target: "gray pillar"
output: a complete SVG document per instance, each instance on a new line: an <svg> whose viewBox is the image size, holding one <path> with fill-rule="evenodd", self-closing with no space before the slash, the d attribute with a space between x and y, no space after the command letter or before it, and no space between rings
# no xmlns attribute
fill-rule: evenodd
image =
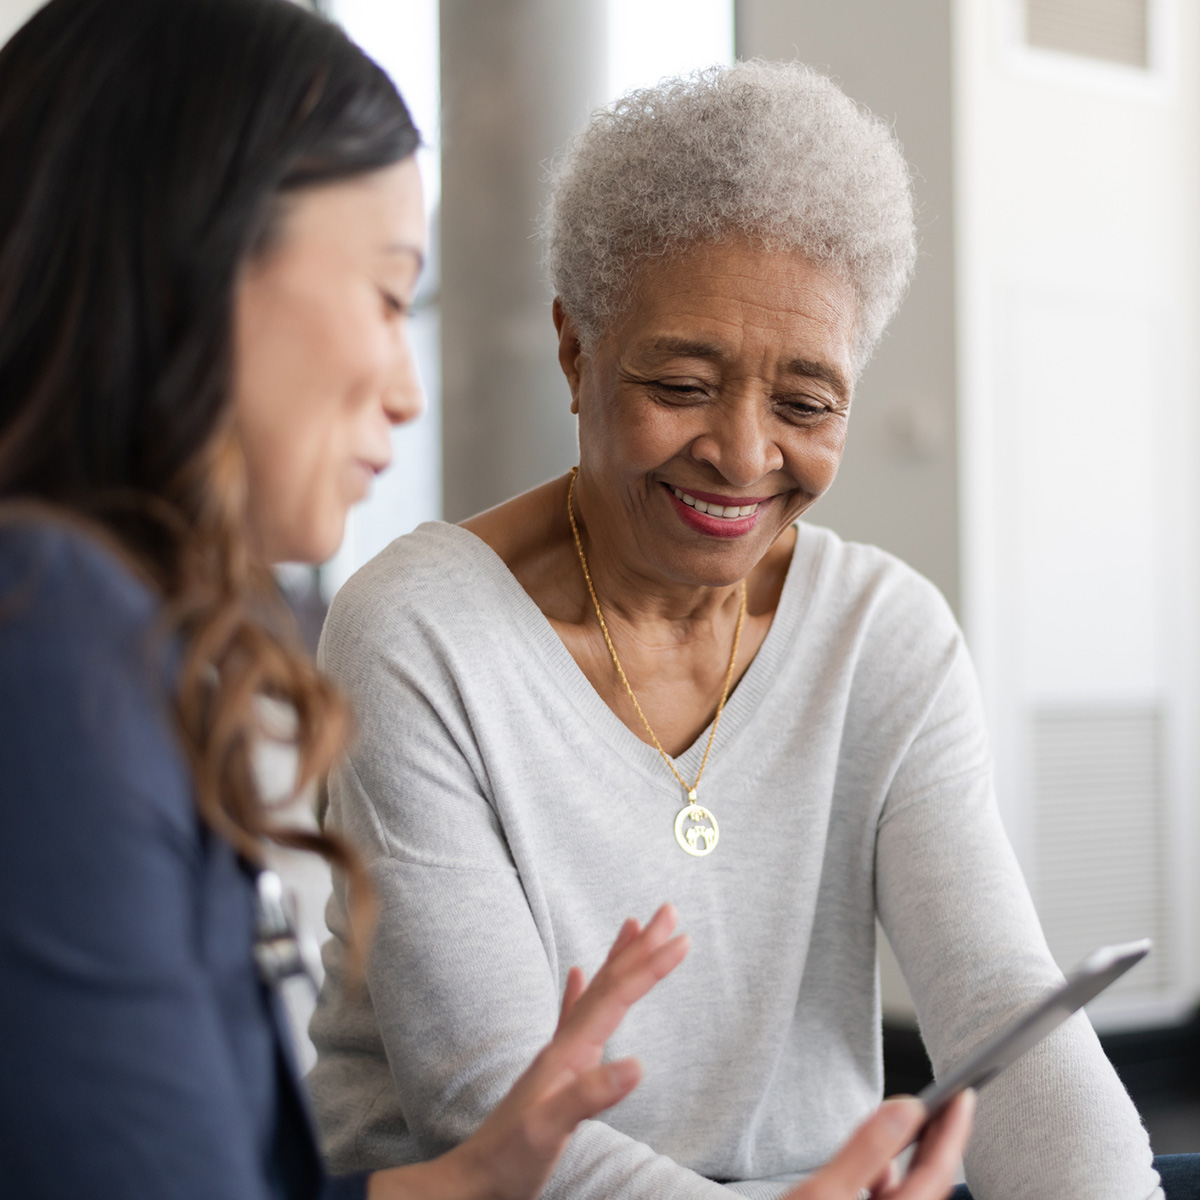
<svg viewBox="0 0 1200 1200"><path fill-rule="evenodd" d="M915 167L921 252L912 289L860 383L853 408L846 454L837 482L813 511L813 519L852 539L881 545L911 564L937 584L957 612L960 594L959 513L956 443L956 397L953 112L951 6L948 0L839 0L835 3L799 3L795 0L738 0L736 36L738 56L804 60L829 74L854 98L893 122L908 159Z"/></svg>
<svg viewBox="0 0 1200 1200"><path fill-rule="evenodd" d="M445 519L457 521L569 468L576 460L576 436L567 387L558 367L548 288L544 280L533 230L543 196L545 165L602 99L606 65L604 0L441 0L442 190L440 225Z"/></svg>

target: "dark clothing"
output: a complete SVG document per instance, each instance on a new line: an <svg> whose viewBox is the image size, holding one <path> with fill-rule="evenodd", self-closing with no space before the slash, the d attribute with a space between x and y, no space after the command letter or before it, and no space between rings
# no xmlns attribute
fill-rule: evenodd
<svg viewBox="0 0 1200 1200"><path fill-rule="evenodd" d="M275 998L258 980L253 959L254 891L251 875L227 844L204 827L196 814L189 771L170 722L172 651L160 628L160 603L113 555L79 532L53 524L0 525L0 1196L105 1200L279 1200L363 1197L365 1176L328 1181L320 1164Z"/></svg>

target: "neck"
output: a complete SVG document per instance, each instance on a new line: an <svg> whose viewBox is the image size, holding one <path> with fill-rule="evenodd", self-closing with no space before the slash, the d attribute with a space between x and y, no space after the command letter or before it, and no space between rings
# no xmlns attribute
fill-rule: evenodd
<svg viewBox="0 0 1200 1200"><path fill-rule="evenodd" d="M744 581L713 586L672 579L649 567L635 549L631 555L597 508L590 504L585 481L576 477L572 501L578 534L595 590L607 618L638 629L670 628L673 640L684 640L725 623L739 611Z"/></svg>

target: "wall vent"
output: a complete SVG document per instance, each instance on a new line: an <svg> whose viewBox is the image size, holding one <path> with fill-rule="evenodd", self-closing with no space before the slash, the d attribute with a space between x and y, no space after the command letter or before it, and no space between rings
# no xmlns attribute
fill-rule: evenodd
<svg viewBox="0 0 1200 1200"><path fill-rule="evenodd" d="M1161 713L1154 707L1044 708L1033 715L1034 851L1033 892L1052 953L1066 970L1099 945L1149 936L1155 939L1155 953L1112 989L1112 997L1155 994L1175 981L1167 925L1166 801L1162 767L1163 740Z"/></svg>
<svg viewBox="0 0 1200 1200"><path fill-rule="evenodd" d="M1026 39L1029 46L1145 69L1149 67L1149 0L1026 0Z"/></svg>

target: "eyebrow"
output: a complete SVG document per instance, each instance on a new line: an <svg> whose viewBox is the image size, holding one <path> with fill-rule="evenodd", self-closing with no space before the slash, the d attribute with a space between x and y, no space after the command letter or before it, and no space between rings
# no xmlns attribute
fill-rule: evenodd
<svg viewBox="0 0 1200 1200"><path fill-rule="evenodd" d="M826 383L836 391L843 400L849 396L850 390L844 374L828 364L815 360L796 357L785 364L783 373L819 380ZM725 351L718 345L707 342L669 336L655 339L650 348L653 352L698 358L721 359L726 357Z"/></svg>
<svg viewBox="0 0 1200 1200"><path fill-rule="evenodd" d="M407 243L392 243L383 246L380 252L390 255L410 255L415 259L419 269L423 269L425 264L425 255L417 246Z"/></svg>
<svg viewBox="0 0 1200 1200"><path fill-rule="evenodd" d="M710 358L724 358L724 352L720 347L714 344L696 341L677 337L665 336L656 339L649 347L653 351L689 357Z"/></svg>
<svg viewBox="0 0 1200 1200"><path fill-rule="evenodd" d="M808 359L793 359L786 364L784 373L821 380L826 383L838 393L840 398L845 399L849 396L850 390L846 379L842 372L822 362Z"/></svg>

